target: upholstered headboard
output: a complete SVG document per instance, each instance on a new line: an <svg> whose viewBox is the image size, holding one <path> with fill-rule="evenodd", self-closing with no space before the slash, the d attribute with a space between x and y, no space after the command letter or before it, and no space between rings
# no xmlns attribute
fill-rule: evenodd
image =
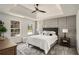
<svg viewBox="0 0 79 59"><path fill-rule="evenodd" d="M43 31L55 31L57 36L58 34L58 28L43 28Z"/></svg>

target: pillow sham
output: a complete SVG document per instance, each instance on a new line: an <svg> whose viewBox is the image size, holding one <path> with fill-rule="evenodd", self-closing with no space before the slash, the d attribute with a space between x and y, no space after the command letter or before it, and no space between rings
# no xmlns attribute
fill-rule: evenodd
<svg viewBox="0 0 79 59"><path fill-rule="evenodd" d="M44 31L43 30L42 35L46 35L51 36L56 34L56 32L54 31Z"/></svg>
<svg viewBox="0 0 79 59"><path fill-rule="evenodd" d="M48 32L44 31L43 30L42 35L47 35L47 33Z"/></svg>
<svg viewBox="0 0 79 59"><path fill-rule="evenodd" d="M56 35L56 32L54 31L49 31L48 34L49 36Z"/></svg>
<svg viewBox="0 0 79 59"><path fill-rule="evenodd" d="M54 34L49 34L49 36L52 36Z"/></svg>

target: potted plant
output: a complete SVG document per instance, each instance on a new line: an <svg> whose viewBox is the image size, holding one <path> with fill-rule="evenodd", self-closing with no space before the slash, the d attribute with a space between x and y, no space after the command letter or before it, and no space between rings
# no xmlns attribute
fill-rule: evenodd
<svg viewBox="0 0 79 59"><path fill-rule="evenodd" d="M0 23L0 40L3 40L4 38L5 37L1 35L4 34L5 31L6 33L7 29L3 26L3 22L1 25ZM0 20L0 22L1 22L1 21Z"/></svg>

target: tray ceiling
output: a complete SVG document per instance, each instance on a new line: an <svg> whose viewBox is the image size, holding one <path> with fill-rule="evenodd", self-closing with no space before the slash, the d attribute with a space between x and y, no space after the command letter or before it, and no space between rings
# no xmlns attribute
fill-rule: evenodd
<svg viewBox="0 0 79 59"><path fill-rule="evenodd" d="M74 5L76 4L39 4L38 8L41 10L47 11L45 12L47 13L35 12L37 13L32 13L33 10L35 10L34 5L35 4L19 4L21 5L15 4L17 5L11 4L5 4L7 5L3 4L1 5L0 6L0 12L3 12L8 13L6 12L11 13L12 13L26 17L34 18L32 19L35 20L43 20L57 17L60 17L72 15L76 15L78 8L79 10L79 6L78 4Z"/></svg>

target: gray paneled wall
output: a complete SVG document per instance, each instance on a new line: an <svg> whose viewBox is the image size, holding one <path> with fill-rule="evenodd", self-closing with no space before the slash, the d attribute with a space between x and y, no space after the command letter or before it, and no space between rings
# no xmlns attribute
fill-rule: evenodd
<svg viewBox="0 0 79 59"><path fill-rule="evenodd" d="M43 27L58 27L59 29L59 36L62 37L63 36L62 29L64 28L68 28L67 38L68 37L72 38L71 39L71 45L74 46L76 45L76 16L74 14L73 16L69 16L57 18L46 20L43 21Z"/></svg>

